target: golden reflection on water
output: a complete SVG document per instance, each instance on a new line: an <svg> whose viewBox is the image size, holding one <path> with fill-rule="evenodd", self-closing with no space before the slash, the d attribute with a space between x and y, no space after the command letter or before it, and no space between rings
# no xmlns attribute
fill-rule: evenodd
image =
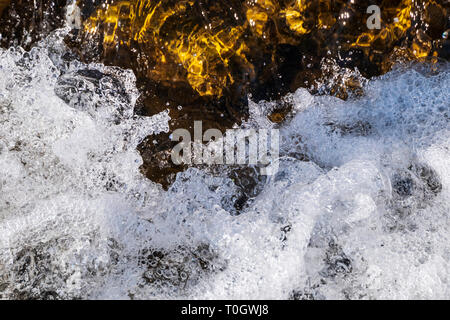
<svg viewBox="0 0 450 320"><path fill-rule="evenodd" d="M248 79L254 78L254 65L250 62L249 51L258 49L262 42L264 50L282 43L297 45L304 36L314 33L318 40L323 48L343 50L359 49L371 60L379 59L378 55L401 46L403 57L414 58L436 56L437 52L432 52L433 40L421 30L412 30L412 24L417 15L426 12L430 6L440 8L446 16L445 8L433 0L417 1L413 0L379 1L382 12L381 30L369 30L365 25L368 15L364 10L368 7L351 5L359 1L325 0L310 1L306 0L285 1L263 0L230 1L229 7L225 1L177 0L135 0L125 1L111 0L100 5L84 23L84 31L87 36L102 34L105 53L115 50L119 47L132 47L134 42L137 45L142 62L147 78L158 81L185 81L201 96L222 96L225 89L236 82L232 66L238 65L240 69L244 70ZM385 68L391 67L388 61L377 62ZM410 42L399 43L408 36L413 37Z"/></svg>

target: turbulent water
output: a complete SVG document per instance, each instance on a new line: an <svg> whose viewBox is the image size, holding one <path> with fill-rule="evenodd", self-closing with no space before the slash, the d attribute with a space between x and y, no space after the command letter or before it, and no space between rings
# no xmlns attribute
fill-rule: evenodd
<svg viewBox="0 0 450 320"><path fill-rule="evenodd" d="M280 127L281 143L280 171L260 186L261 191L238 215L234 214L233 200L240 192L226 173L213 175L201 169L192 168L181 174L167 192L141 175L139 170L142 160L135 148L146 135L167 131L169 118L167 111L146 119L134 116L133 109L138 96L132 72L95 64L88 65L64 59L65 48L59 31L27 53L19 49L0 50L0 298L112 298L125 299L166 298L343 299L450 298L450 70L447 64L429 66L422 64L399 68L366 84L363 95L344 101L328 96L313 96L301 88L289 98L294 103L294 116ZM245 127L268 128L274 125L266 119L272 104L251 102L251 117Z"/></svg>

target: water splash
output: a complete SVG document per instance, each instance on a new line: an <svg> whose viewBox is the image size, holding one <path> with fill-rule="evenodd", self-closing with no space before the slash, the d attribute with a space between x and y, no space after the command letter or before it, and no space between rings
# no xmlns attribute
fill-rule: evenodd
<svg viewBox="0 0 450 320"><path fill-rule="evenodd" d="M450 179L449 70L445 63L437 68L421 65L402 68L364 85L364 95L344 101L328 96L315 97L302 88L290 97L293 107L289 120L280 125L282 140L279 174L261 183L261 190L238 216L233 215L230 197L238 195L238 189L226 172L214 175L201 169L192 168L178 175L176 181L168 191L144 178L139 171L142 160L135 147L147 134L168 131L169 116L166 111L149 118L140 118L132 114L136 99L135 79L130 71L66 59L61 37L56 34L28 53L18 49L0 50L0 294L2 298L264 298L268 299L299 298L448 298L449 240ZM251 116L244 126L276 126L266 118L271 103L251 103Z"/></svg>

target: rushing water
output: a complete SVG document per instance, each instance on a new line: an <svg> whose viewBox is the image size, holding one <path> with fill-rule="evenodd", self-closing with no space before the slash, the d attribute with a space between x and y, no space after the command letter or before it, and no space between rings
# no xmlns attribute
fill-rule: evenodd
<svg viewBox="0 0 450 320"><path fill-rule="evenodd" d="M192 168L178 175L175 183L166 191L143 176L139 170L142 160L135 148L148 134L168 131L169 114L164 111L152 117L140 118L132 112L138 95L133 73L116 68L64 59L65 47L59 30L27 53L19 49L0 50L0 297L5 298L292 298L366 298L450 298L450 98L450 72L448 64L404 66L364 84L362 95L345 101L329 96L312 96L302 88L289 97L294 105L293 116L280 127L281 138L280 169L277 175L261 183L259 192L238 215L233 214L233 200L240 192L228 176L226 167L214 175L204 170ZM250 118L243 126L268 129L275 125L266 119L274 104L250 102Z"/></svg>

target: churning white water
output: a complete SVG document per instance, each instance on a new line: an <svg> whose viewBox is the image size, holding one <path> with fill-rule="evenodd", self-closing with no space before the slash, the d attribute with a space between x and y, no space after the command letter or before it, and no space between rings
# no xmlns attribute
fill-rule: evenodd
<svg viewBox="0 0 450 320"><path fill-rule="evenodd" d="M312 96L302 88L290 97L296 114L281 127L280 171L264 183L259 194L236 217L229 203L238 191L232 179L192 168L180 174L169 192L143 177L139 170L142 160L135 147L148 135L168 130L168 111L147 119L133 116L133 107L138 96L131 71L65 60L61 37L56 33L28 53L16 49L0 50L0 298L231 298L302 299L450 298L450 70L445 63L433 68L421 65L400 69L366 83L363 96L344 101L328 96ZM246 126L270 128L270 124L265 115L270 104L251 104L252 116Z"/></svg>

